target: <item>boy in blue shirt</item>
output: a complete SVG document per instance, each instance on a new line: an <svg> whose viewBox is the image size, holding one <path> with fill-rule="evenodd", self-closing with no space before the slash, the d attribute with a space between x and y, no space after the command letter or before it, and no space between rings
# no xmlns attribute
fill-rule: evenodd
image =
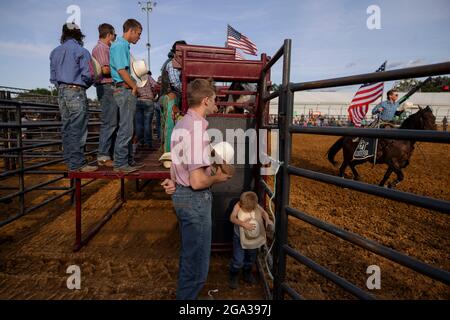
<svg viewBox="0 0 450 320"><path fill-rule="evenodd" d="M114 98L117 104L119 111L119 126L114 151L114 171L129 173L139 170L143 165L136 165L132 159L132 138L134 130L134 120L136 108L137 96L137 87L136 83L131 76L130 67L130 43L136 44L139 40L142 32L142 26L136 19L128 19L123 26L123 36L118 38L111 46L110 51L110 68L115 87L114 94Z"/></svg>

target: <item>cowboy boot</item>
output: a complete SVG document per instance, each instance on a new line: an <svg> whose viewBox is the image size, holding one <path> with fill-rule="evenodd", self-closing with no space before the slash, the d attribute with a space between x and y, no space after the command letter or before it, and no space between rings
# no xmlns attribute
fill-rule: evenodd
<svg viewBox="0 0 450 320"><path fill-rule="evenodd" d="M244 281L249 284L253 285L257 283L257 282L253 275L252 274L252 269L250 268L244 268L243 274L244 278Z"/></svg>
<svg viewBox="0 0 450 320"><path fill-rule="evenodd" d="M235 271L230 271L229 286L232 289L236 289L238 288L239 280L239 270Z"/></svg>

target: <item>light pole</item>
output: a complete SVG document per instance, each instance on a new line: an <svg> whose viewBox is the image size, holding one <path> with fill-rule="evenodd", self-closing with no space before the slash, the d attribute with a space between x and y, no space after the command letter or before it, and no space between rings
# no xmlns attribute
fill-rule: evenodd
<svg viewBox="0 0 450 320"><path fill-rule="evenodd" d="M148 51L148 68L150 71L150 47L151 49L150 41L150 37L149 20L149 16L151 12L152 12L154 7L156 7L157 3L151 0L144 2L138 2L144 12L145 11L147 14L147 42L146 46Z"/></svg>

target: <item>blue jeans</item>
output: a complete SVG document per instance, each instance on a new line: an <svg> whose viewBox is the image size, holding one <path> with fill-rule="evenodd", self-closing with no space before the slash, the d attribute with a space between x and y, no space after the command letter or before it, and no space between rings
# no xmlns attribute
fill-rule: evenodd
<svg viewBox="0 0 450 320"><path fill-rule="evenodd" d="M114 90L114 98L119 110L119 127L117 133L116 141L114 149L114 166L115 168L127 166L132 158L132 139L134 128L134 119L136 108L136 104L137 98L132 93L130 89L119 87Z"/></svg>
<svg viewBox="0 0 450 320"><path fill-rule="evenodd" d="M98 159L103 160L107 160L111 159L111 147L112 143L113 135L117 127L118 119L118 108L113 95L114 89L113 84L102 84L97 86L96 90L98 99L100 101L101 111L101 122L99 142L98 153Z"/></svg>
<svg viewBox="0 0 450 320"><path fill-rule="evenodd" d="M62 133L63 155L66 162L70 170L75 170L80 168L87 163L84 154L84 148L86 143L87 133L88 115L87 110L88 106L87 103L86 90L82 88L71 88L61 85L58 89L58 102L61 115L62 125Z"/></svg>
<svg viewBox="0 0 450 320"><path fill-rule="evenodd" d="M137 139L140 144L147 144L152 147L152 125L151 127L153 117L154 109L154 105L153 101L147 100L137 100L135 119L135 128Z"/></svg>
<svg viewBox="0 0 450 320"><path fill-rule="evenodd" d="M240 236L234 230L233 235L233 255L232 260L230 266L230 271L235 272L239 271L242 267L247 270L251 270L256 261L257 253L257 249L243 249L240 242Z"/></svg>
<svg viewBox="0 0 450 320"><path fill-rule="evenodd" d="M179 300L192 300L196 299L206 281L209 269L209 265L211 246L212 220L211 216L212 202L212 195L210 190L194 191L189 188L177 185L175 193L171 196L178 220L181 234L181 247L177 290L176 297Z"/></svg>
<svg viewBox="0 0 450 320"><path fill-rule="evenodd" d="M161 130L161 107L159 103L160 102L155 102L154 105L155 117L156 121L156 125L157 139L160 140Z"/></svg>

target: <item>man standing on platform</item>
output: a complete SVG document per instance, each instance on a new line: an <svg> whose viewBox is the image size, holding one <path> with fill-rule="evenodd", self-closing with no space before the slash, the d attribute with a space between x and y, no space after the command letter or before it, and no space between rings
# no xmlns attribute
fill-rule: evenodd
<svg viewBox="0 0 450 320"><path fill-rule="evenodd" d="M123 26L123 37L119 37L112 45L110 51L110 60L111 74L115 85L114 98L118 106L119 114L119 126L114 151L114 171L125 173L130 173L139 170L144 165L138 165L133 161L132 143L132 139L134 128L134 120L136 108L137 96L137 86L130 73L130 43L136 44L139 40L142 32L142 26L136 19L128 19Z"/></svg>
<svg viewBox="0 0 450 320"><path fill-rule="evenodd" d="M97 44L92 51L92 56L99 64L101 68L101 75L99 81L96 85L97 96L101 107L101 122L99 143L97 160L99 165L102 166L113 167L113 162L111 159L111 150L113 135L116 129L118 120L117 118L118 108L113 96L114 88L113 80L111 76L110 61L110 47L112 43L116 38L115 30L111 24L103 23L98 27L99 35L99 39Z"/></svg>
<svg viewBox="0 0 450 320"><path fill-rule="evenodd" d="M88 131L88 103L86 94L86 90L93 84L93 77L90 69L91 57L90 52L83 47L83 42L84 36L78 26L73 23L65 23L62 28L61 45L54 49L50 55L50 82L55 85L58 90L58 102L61 115L62 125L62 141L64 158L70 171L91 172L97 170L97 167L88 165L84 155L84 149L86 142Z"/></svg>

